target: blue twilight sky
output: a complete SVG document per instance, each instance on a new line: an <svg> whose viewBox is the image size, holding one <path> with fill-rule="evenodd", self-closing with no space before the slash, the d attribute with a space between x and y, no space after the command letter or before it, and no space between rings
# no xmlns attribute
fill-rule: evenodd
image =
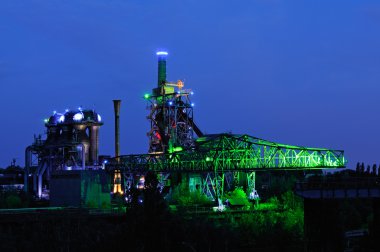
<svg viewBox="0 0 380 252"><path fill-rule="evenodd" d="M20 165L24 165L24 148L33 142L33 134L44 133L43 119L51 115L54 110L60 111L80 106L96 109L102 116L105 123L100 132L100 154L113 154L113 99L122 99L121 120L121 153L146 153L148 140L146 134L148 127L146 104L142 96L156 85L157 69L155 51L159 48L168 49L168 80L185 79L185 86L194 90L195 116L197 124L206 133L232 132L245 133L276 142L314 147L344 149L351 168L359 161L380 163L380 5L379 1L355 0L334 1L328 0L303 1L270 0L214 1L178 0L165 1L107 0L0 0L0 94L1 118L0 167L6 167L14 157Z"/></svg>

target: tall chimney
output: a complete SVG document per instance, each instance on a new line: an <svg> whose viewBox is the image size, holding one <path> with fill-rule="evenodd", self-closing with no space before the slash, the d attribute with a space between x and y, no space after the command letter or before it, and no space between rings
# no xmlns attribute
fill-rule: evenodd
<svg viewBox="0 0 380 252"><path fill-rule="evenodd" d="M155 54L158 56L158 87L161 87L166 81L166 56L169 54L165 51L160 51Z"/></svg>
<svg viewBox="0 0 380 252"><path fill-rule="evenodd" d="M115 157L119 157L120 155L120 135L119 118L120 110L121 100L113 100L114 105L115 123Z"/></svg>

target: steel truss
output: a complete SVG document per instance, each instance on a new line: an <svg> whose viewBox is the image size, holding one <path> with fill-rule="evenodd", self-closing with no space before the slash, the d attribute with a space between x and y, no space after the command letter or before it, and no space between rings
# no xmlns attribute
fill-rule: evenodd
<svg viewBox="0 0 380 252"><path fill-rule="evenodd" d="M125 171L123 172L122 173L122 184L121 182L119 183L123 185L123 191L121 192L125 193L129 191L133 187L139 188L144 186L144 184L141 184L140 179L143 177L145 177L147 172L143 172L135 173L132 171ZM170 173L168 172L157 173L158 185L158 186L161 192L162 191L164 187L169 185L170 183ZM116 177L119 172L119 170L114 170L114 178L117 178ZM115 181L114 179L114 183L115 185ZM114 193L116 192L114 189Z"/></svg>
<svg viewBox="0 0 380 252"><path fill-rule="evenodd" d="M107 165L109 169L121 169L125 171L145 171L149 170L157 172L227 172L271 170L293 170L316 169L341 168L345 167L346 161L344 157L344 151L340 150L333 150L322 148L310 148L280 144L245 135L219 134L217 135L206 135L197 139L195 148L192 150L163 154L151 154L131 155L121 156L119 160L114 159Z"/></svg>
<svg viewBox="0 0 380 252"><path fill-rule="evenodd" d="M244 172L247 182L247 193L251 199L256 199L259 197L255 188L255 171L276 170L294 170L317 169L340 168L345 167L346 161L344 157L344 151L340 150L333 150L322 148L310 148L280 144L245 135L220 134L216 135L206 135L197 139L195 149L164 154L153 154L131 155L122 156L117 159L111 160L107 166L108 169L113 170L119 169L126 173L141 173L150 170L160 174L165 174L173 172L198 172L207 174L202 183L202 190L209 198L220 199L223 194L224 186L225 174L232 172L233 181L236 186L239 182L239 178ZM231 174L226 177L227 184L230 188L231 181ZM163 176L167 179L168 176Z"/></svg>

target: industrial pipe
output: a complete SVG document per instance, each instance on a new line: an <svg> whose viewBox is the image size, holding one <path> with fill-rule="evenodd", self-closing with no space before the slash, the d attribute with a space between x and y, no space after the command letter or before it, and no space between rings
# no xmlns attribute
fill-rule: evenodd
<svg viewBox="0 0 380 252"><path fill-rule="evenodd" d="M115 157L119 157L120 155L120 133L119 120L120 110L121 100L113 100L114 106L115 124Z"/></svg>
<svg viewBox="0 0 380 252"><path fill-rule="evenodd" d="M29 186L28 182L30 170L31 156L32 146L28 146L25 151L25 160L24 177L24 191L27 192L28 192L28 186Z"/></svg>

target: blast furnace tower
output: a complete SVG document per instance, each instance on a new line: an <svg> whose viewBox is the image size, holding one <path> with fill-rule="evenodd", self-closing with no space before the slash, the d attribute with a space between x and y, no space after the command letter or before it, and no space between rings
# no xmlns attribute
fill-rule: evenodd
<svg viewBox="0 0 380 252"><path fill-rule="evenodd" d="M183 80L179 80L176 82L168 82L166 79L166 60L168 53L164 51L160 51L156 53L158 58L158 78L157 87L153 89L151 94L145 94L144 97L149 102L148 109L151 111L147 117L150 121L150 130L147 134L149 138L149 154L156 154L169 153L194 148L194 132L200 138L203 134L193 121L193 108L194 104L191 102L190 97L193 93L190 89L185 89Z"/></svg>

